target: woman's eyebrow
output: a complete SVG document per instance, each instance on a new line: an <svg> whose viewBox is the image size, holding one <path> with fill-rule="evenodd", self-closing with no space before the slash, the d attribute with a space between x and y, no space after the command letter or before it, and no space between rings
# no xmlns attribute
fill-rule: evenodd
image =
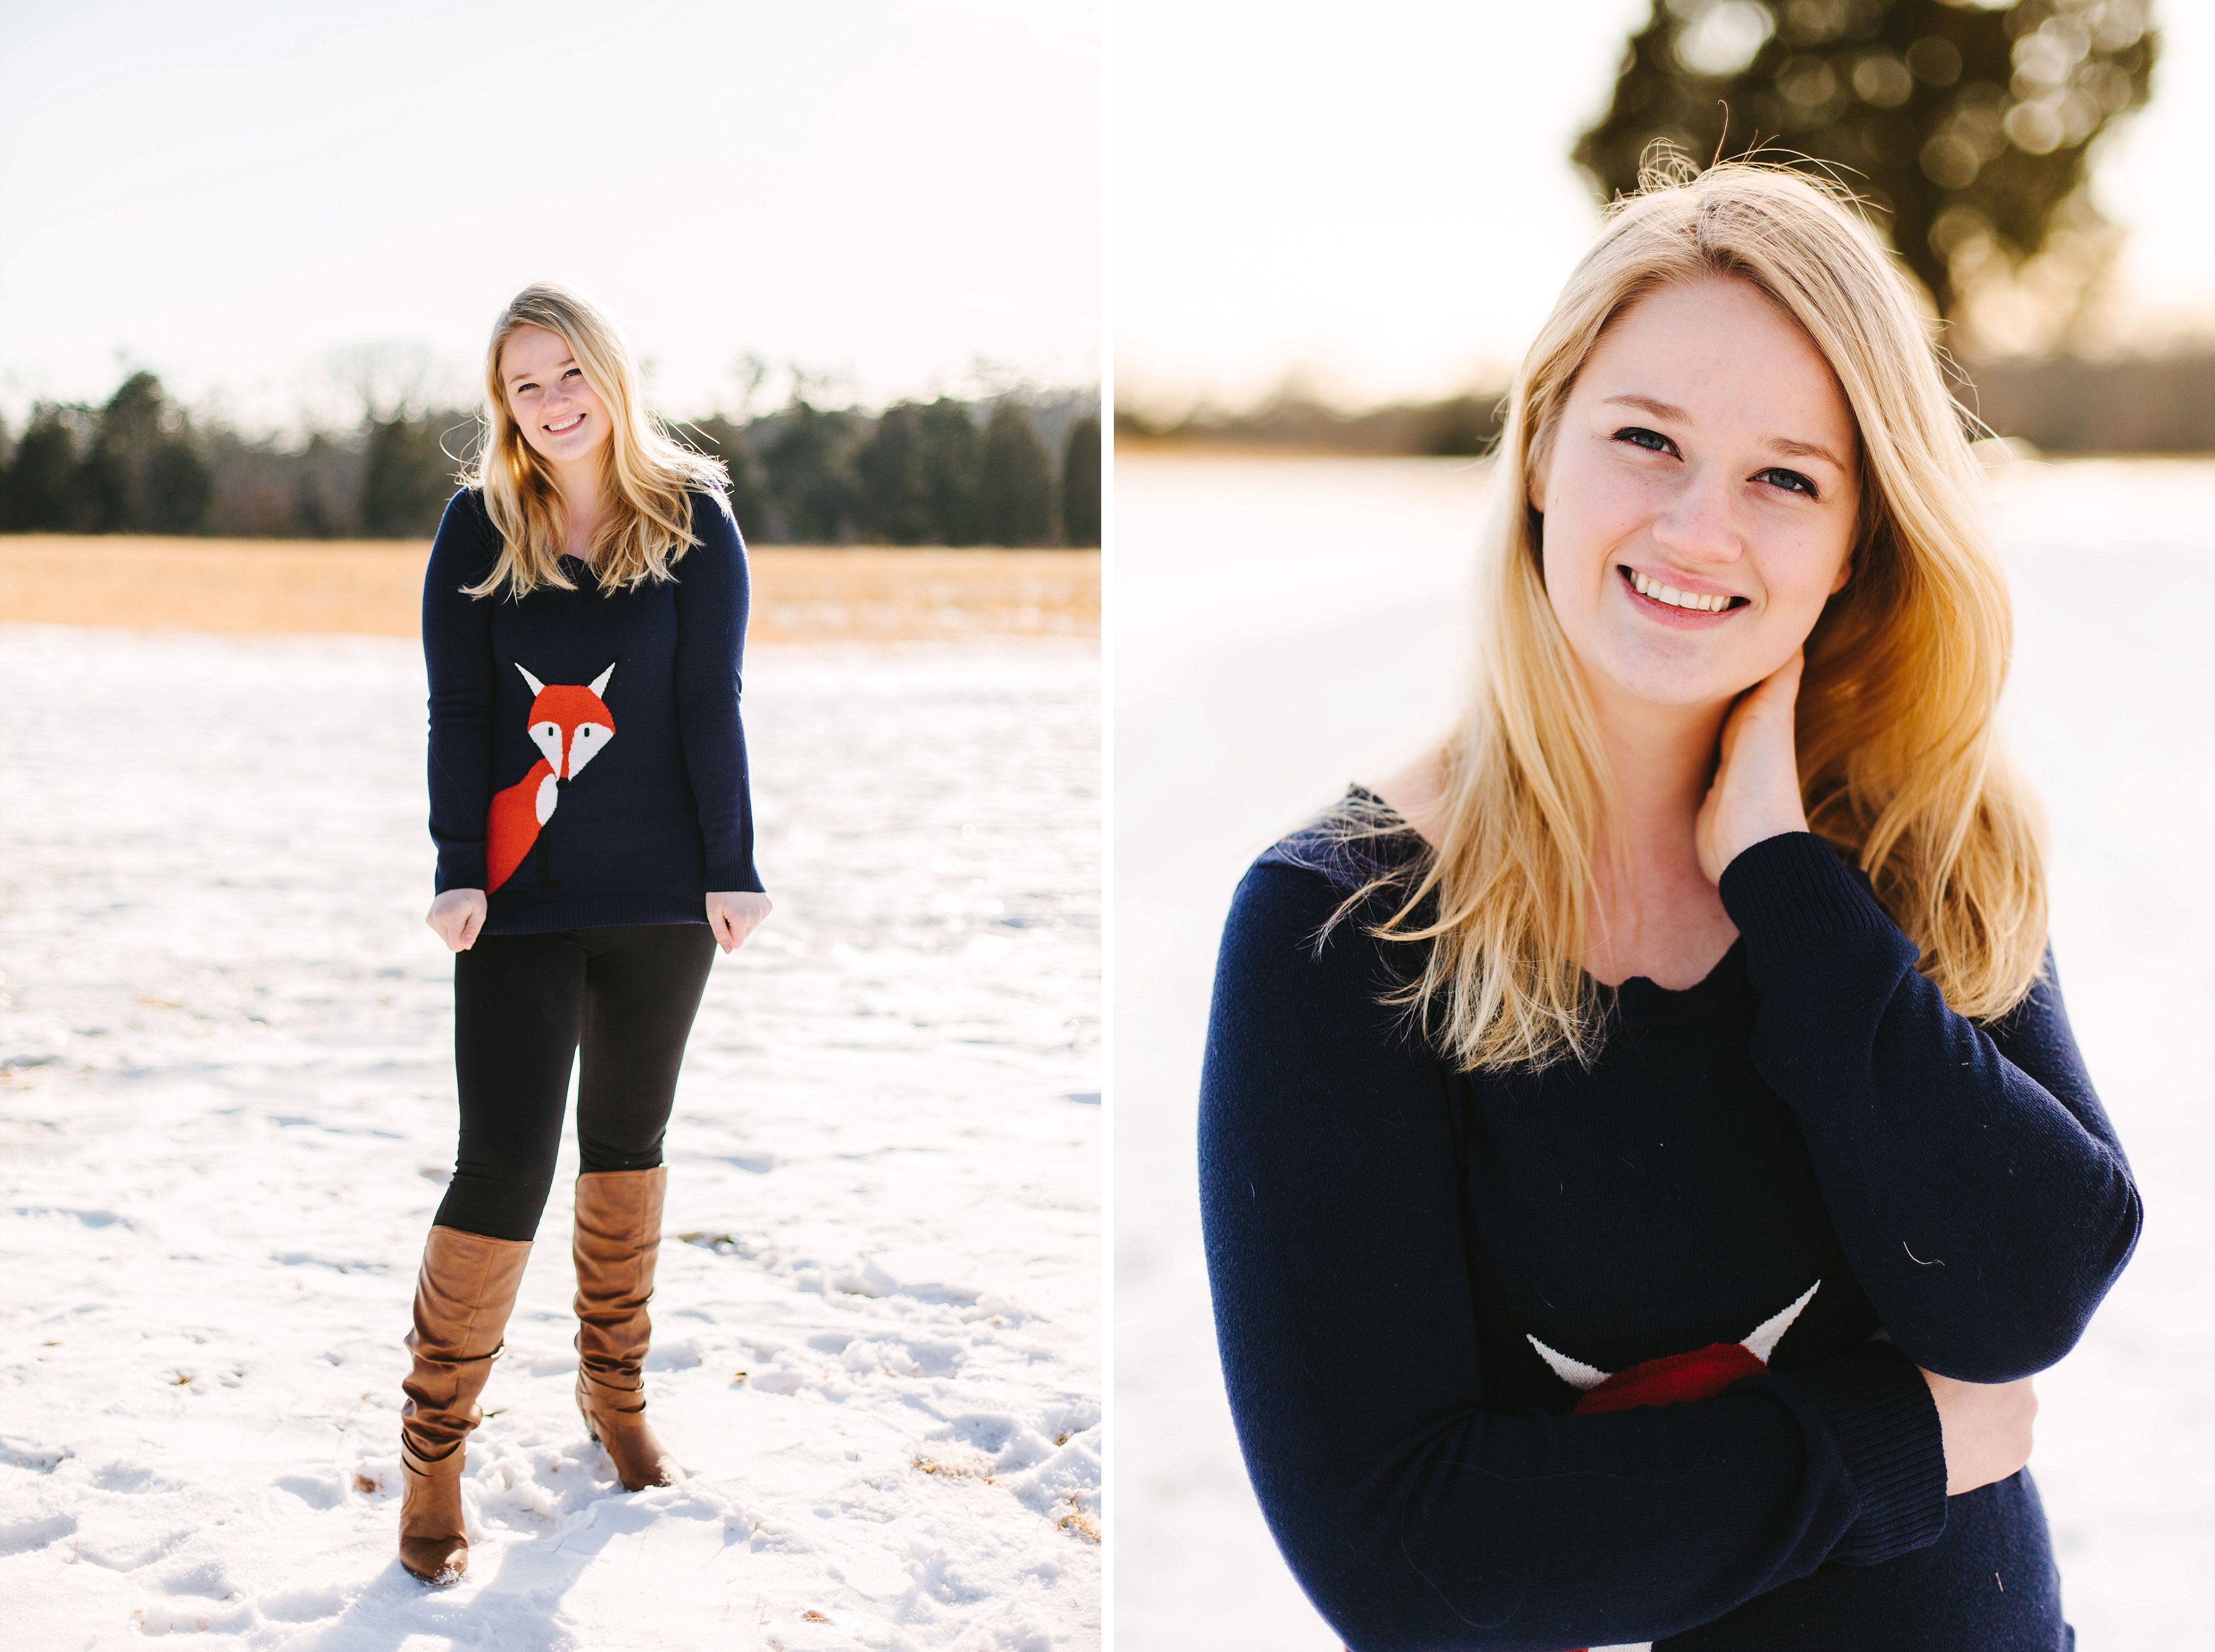
<svg viewBox="0 0 2215 1652"><path fill-rule="evenodd" d="M1683 408L1653 397L1632 394L1605 397L1603 405L1617 404L1627 406L1641 410L1659 418L1688 423L1691 421L1691 415Z"/></svg>
<svg viewBox="0 0 2215 1652"><path fill-rule="evenodd" d="M1770 437L1766 444L1772 451L1791 457L1813 458L1824 460L1843 473L1850 468L1828 449L1819 445L1782 437Z"/></svg>
<svg viewBox="0 0 2215 1652"><path fill-rule="evenodd" d="M546 375L535 372L518 372L511 375L510 381L512 386L521 382L539 378ZM576 365L573 358L567 358L550 370L555 372L559 372Z"/></svg>
<svg viewBox="0 0 2215 1652"><path fill-rule="evenodd" d="M1623 405L1641 410L1656 418L1685 423L1694 422L1687 410L1653 397L1631 393L1604 398L1602 405ZM1784 456L1821 458L1844 473L1850 468L1825 446L1790 438L1774 436L1764 439L1767 447Z"/></svg>

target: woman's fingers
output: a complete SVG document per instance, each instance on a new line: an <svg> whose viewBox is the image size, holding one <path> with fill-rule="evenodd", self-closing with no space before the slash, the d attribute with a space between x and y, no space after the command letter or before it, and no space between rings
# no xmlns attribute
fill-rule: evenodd
<svg viewBox="0 0 2215 1652"><path fill-rule="evenodd" d="M772 904L765 894L751 892L712 892L707 896L706 909L711 928L726 953L733 951L743 943L770 912Z"/></svg>
<svg viewBox="0 0 2215 1652"><path fill-rule="evenodd" d="M1796 765L1795 708L1803 665L1798 652L1748 691L1728 713L1722 729L1717 772L1699 819L1697 838L1703 869L1715 881L1739 853L1769 837L1806 829Z"/></svg>
<svg viewBox="0 0 2215 1652"><path fill-rule="evenodd" d="M487 901L482 891L458 889L444 892L435 900L424 921L453 952L458 952L472 946L482 929L487 915Z"/></svg>
<svg viewBox="0 0 2215 1652"><path fill-rule="evenodd" d="M2029 1378L1999 1385L1969 1384L1924 1371L1940 1420L1949 1497L2009 1477L2026 1465L2032 1451L2038 1403Z"/></svg>

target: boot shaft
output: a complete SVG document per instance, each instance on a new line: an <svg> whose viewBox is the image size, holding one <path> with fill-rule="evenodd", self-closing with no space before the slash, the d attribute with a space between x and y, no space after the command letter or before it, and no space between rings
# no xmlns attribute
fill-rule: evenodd
<svg viewBox="0 0 2215 1652"><path fill-rule="evenodd" d="M575 1308L580 1324L578 1343L580 1367L593 1383L634 1392L643 1385L640 1372L650 1341L651 1325L647 1306L653 1294L666 1182L666 1166L643 1170L581 1175L576 1185L574 1250L578 1284Z"/></svg>
<svg viewBox="0 0 2215 1652"><path fill-rule="evenodd" d="M530 1242L503 1240L433 1225L426 1239L414 1305L414 1323L405 1341L414 1359L402 1386L408 1399L402 1411L403 1448L421 1464L445 1459L482 1417L476 1402L502 1344L531 1247Z"/></svg>

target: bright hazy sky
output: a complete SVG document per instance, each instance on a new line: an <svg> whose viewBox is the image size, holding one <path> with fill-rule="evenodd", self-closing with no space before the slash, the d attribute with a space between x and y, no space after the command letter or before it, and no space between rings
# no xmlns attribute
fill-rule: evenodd
<svg viewBox="0 0 2215 1652"><path fill-rule="evenodd" d="M1565 158L1575 135L1605 107L1625 36L1648 15L1647 0L1371 0L1368 5L1115 0L1111 29L1116 392L1119 402L1169 411L1200 397L1232 407L1253 402L1297 372L1316 391L1343 403L1449 393L1504 373L1523 350L1599 219L1589 187ZM2215 0L2156 0L2164 44L2152 101L2099 157L2095 199L2130 232L2120 274L2132 313L2215 333L2215 216L2206 211L2208 112L2215 104Z"/></svg>
<svg viewBox="0 0 2215 1652"><path fill-rule="evenodd" d="M0 408L17 415L31 396L104 397L126 365L152 368L190 401L216 396L247 422L286 422L311 405L342 414L348 359L368 346L427 365L432 388L470 396L492 319L516 289L543 274L582 285L617 311L653 365L655 401L678 415L735 405L733 365L745 353L834 373L862 399L972 387L973 365L1058 385L1100 378L1101 46L1099 0L0 0Z"/></svg>

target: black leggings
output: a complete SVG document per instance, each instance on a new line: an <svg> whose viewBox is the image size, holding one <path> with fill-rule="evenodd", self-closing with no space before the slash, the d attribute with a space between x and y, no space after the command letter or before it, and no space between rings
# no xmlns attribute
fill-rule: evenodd
<svg viewBox="0 0 2215 1652"><path fill-rule="evenodd" d="M532 1240L553 1181L571 1071L581 1044L577 1129L583 1172L635 1170L658 1166L688 1034L715 955L712 931L703 924L599 927L552 933L482 937L455 958L456 1057L460 1122L456 1172L434 1219L436 1224L504 1240Z"/></svg>

